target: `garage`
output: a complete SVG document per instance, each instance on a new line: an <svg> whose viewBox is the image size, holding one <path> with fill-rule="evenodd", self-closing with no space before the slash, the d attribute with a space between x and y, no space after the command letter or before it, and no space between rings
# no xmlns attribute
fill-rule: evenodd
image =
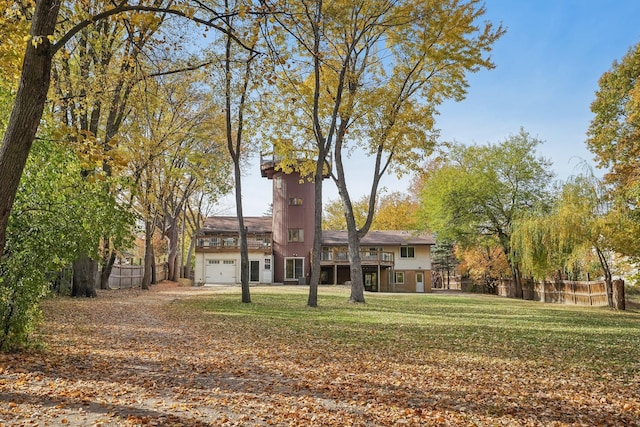
<svg viewBox="0 0 640 427"><path fill-rule="evenodd" d="M208 259L205 268L205 283L213 284L222 283L236 283L236 271L235 260Z"/></svg>

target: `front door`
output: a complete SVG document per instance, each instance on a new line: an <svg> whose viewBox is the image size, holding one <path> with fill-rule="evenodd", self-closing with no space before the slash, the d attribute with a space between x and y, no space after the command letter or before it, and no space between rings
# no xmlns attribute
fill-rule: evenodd
<svg viewBox="0 0 640 427"><path fill-rule="evenodd" d="M424 291L424 273L420 272L416 273L416 292L421 293L425 292Z"/></svg>
<svg viewBox="0 0 640 427"><path fill-rule="evenodd" d="M253 282L259 282L260 280L260 262L258 261L250 261L250 281Z"/></svg>

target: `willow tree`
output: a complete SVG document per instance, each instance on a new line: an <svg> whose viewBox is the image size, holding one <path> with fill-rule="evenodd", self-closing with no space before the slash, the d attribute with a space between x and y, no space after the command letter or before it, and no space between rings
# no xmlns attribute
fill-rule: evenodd
<svg viewBox="0 0 640 427"><path fill-rule="evenodd" d="M502 28L495 28L489 23L477 24L485 11L478 1L459 2L455 0L424 1L343 1L326 2L316 1L286 8L292 14L279 22L293 35L290 55L297 67L283 71L282 79L288 102L283 118L297 130L308 130L294 135L290 139L306 137L314 140L319 162L316 171L316 189L321 188L322 166L331 149L335 166L332 177L338 188L347 224L352 287L350 301L364 302L364 290L359 248L361 238L369 231L373 218L378 188L384 174L391 171L401 174L412 168L435 145L434 120L436 106L446 99L463 99L467 85L465 74L494 66L487 55L492 45L503 32ZM358 148L374 158L367 218L361 226L357 225L345 173L347 151ZM314 253L320 253L320 248L314 240ZM319 264L314 260L314 269L319 271ZM312 285L317 278L312 272ZM321 231L317 223L317 238Z"/></svg>
<svg viewBox="0 0 640 427"><path fill-rule="evenodd" d="M522 297L520 258L512 246L511 238L512 228L516 221L532 208L546 204L550 200L549 187L553 174L550 170L550 162L536 153L536 147L542 142L522 131L497 144L465 146L453 145L446 162L438 169L431 172L424 182L421 204L421 217L427 228L442 238L457 242L463 248L499 245L507 257L516 288L516 296Z"/></svg>
<svg viewBox="0 0 640 427"><path fill-rule="evenodd" d="M595 255L605 282L609 307L614 307L611 256L621 222L620 213L615 211L603 183L591 174L572 177L564 184L550 211L533 210L514 224L511 242L514 249L518 253L522 269L531 273L534 278L544 280L551 276L562 278L565 271L573 274L588 273L591 259Z"/></svg>

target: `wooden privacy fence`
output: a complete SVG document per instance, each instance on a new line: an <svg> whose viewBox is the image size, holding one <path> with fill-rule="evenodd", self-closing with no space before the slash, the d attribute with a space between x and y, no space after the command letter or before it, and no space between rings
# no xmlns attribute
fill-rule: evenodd
<svg viewBox="0 0 640 427"><path fill-rule="evenodd" d="M539 282L534 282L530 280L523 280L523 299L534 300L543 302L554 303L593 306L607 306L608 304L605 281L593 281L587 282L583 281ZM515 297L515 286L511 279L501 279L497 286L497 294L501 296L510 297Z"/></svg>
<svg viewBox="0 0 640 427"><path fill-rule="evenodd" d="M118 265L114 265L109 279L108 286L111 289L126 289L141 286L142 279L144 272L144 266ZM163 264L156 264L156 278L158 281L167 279L167 273L166 264L162 263Z"/></svg>

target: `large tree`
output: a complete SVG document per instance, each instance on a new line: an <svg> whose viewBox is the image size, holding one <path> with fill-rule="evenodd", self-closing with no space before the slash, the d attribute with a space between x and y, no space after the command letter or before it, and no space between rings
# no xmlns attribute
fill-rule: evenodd
<svg viewBox="0 0 640 427"><path fill-rule="evenodd" d="M72 3L77 13L62 21L58 19L63 0L36 0L34 9L24 8L24 13L17 17L4 15L0 19L26 19L30 25L29 38L24 43L24 54L17 56L23 58L18 88L0 150L0 254L4 253L7 222L16 194L22 172L41 120L51 81L52 62L55 54L82 30L119 14L127 13L166 14L183 18L223 32L229 32L217 24L223 15L201 1L177 0L152 0L130 3L125 0L116 3L110 2L101 10L91 12L91 2L85 1Z"/></svg>
<svg viewBox="0 0 640 427"><path fill-rule="evenodd" d="M186 220L185 215L189 199L206 188L213 198L219 191L226 191L228 170L226 158L222 153L222 133L219 128L220 116L217 109L211 107L209 95L203 89L202 81L207 73L193 71L188 73L164 75L147 80L137 106L137 120L127 120L123 134L123 155L130 160L129 173L135 186L133 197L134 205L145 223L145 276L143 282L145 286L151 283L151 272L155 263L151 242L157 227L168 241L168 280L177 280L181 263L179 256L180 232Z"/></svg>
<svg viewBox="0 0 640 427"><path fill-rule="evenodd" d="M487 246L488 239L501 247L508 258L516 287L516 296L522 297L521 278L518 254L512 250L511 237L513 224L527 211L550 200L549 187L553 174L550 170L550 162L536 153L536 147L542 142L521 130L519 134L513 135L497 144L467 146L454 144L449 152L447 161L438 169L431 171L424 181L422 197L421 216L426 227L442 238L449 239L459 243L462 247Z"/></svg>
<svg viewBox="0 0 640 427"><path fill-rule="evenodd" d="M52 60L55 49L51 40L54 36L60 4L60 0L42 0L37 2L31 18L30 39L26 44L19 85L0 149L0 257L4 253L6 238L6 229L7 225L22 173L25 165L42 116L50 82Z"/></svg>
<svg viewBox="0 0 640 427"><path fill-rule="evenodd" d="M608 169L606 177L608 182L614 184L615 189L635 205L639 203L640 179L640 43L628 51L620 62L614 61L612 68L601 76L596 98L591 105L591 110L595 115L591 122L588 132L587 146L595 155L600 167Z"/></svg>
<svg viewBox="0 0 640 427"><path fill-rule="evenodd" d="M273 143L274 153L279 158L279 167L286 172L297 171L303 179L311 179L314 183L314 238L311 259L310 285L307 306L317 307L317 294L320 277L320 262L322 231L322 182L327 173L327 162L335 136L338 132L337 111L347 83L346 72L338 74L333 94L335 103L325 103L326 77L323 66L328 54L324 35L332 20L322 0L282 1L262 0L263 6L273 11L274 25L267 21L266 30L274 63L282 65L277 78L275 74L266 76L268 80L280 82L280 90L276 95L276 101L288 100L269 105L274 116L278 117L277 123L273 123L265 136ZM355 49L355 44L347 45L340 61L349 61ZM327 109L334 109L334 114L327 121L322 113Z"/></svg>
<svg viewBox="0 0 640 427"><path fill-rule="evenodd" d="M163 20L152 15L140 20L123 14L108 20L101 20L92 26L84 28L64 46L54 62L53 70L54 90L51 97L55 120L61 127L63 137L84 157L85 167L81 173L85 179L100 173L109 180L116 174L119 168L113 151L118 143L118 134L123 123L132 110L129 100L137 85L143 78L144 69L140 67L145 61L139 59L148 57L152 46L158 44L158 39L153 39ZM95 269L100 268L100 286L106 289L111 270L116 258L116 246L111 236L95 235L95 239L102 239L103 248L100 266L97 260L82 254L74 263L74 279L73 296L95 296ZM72 17L77 13L77 5L64 5L60 13L67 25L73 25ZM87 6L87 12L95 14L107 6L103 0ZM117 191L114 185L104 185L104 192Z"/></svg>
<svg viewBox="0 0 640 427"><path fill-rule="evenodd" d="M352 288L350 301L364 302L364 297L359 242L371 226L379 183L385 173L394 169L399 174L418 162L421 154L430 151L434 143L433 130L435 107L446 98L463 99L466 86L465 73L493 66L487 55L493 43L502 33L502 28L494 29L490 23L478 26L477 21L484 13L484 8L475 0L465 2L444 0L427 2L417 1L344 1L329 2L299 2L280 23L291 35L289 56L297 67L283 69L281 80L285 99L290 101L280 116L288 125L275 132L275 139L294 141L298 152L307 148L305 138L315 141L310 147L318 154L315 177L317 198L321 196L321 183L325 158L332 148L335 171L332 175L342 200L348 230ZM356 222L345 174L346 151L357 146L375 158L369 201L369 215L360 227ZM316 199L316 229L313 255L320 254L320 206ZM319 260L313 258L311 279L312 293L319 276Z"/></svg>
<svg viewBox="0 0 640 427"><path fill-rule="evenodd" d="M245 226L242 198L242 164L256 144L251 148L246 140L245 123L256 123L258 120L246 120L249 115L252 100L251 96L265 71L260 66L260 55L254 50L259 40L260 21L245 20L244 26L240 17L236 17L229 15L223 20L230 30L224 39L224 46L220 70L222 75L220 87L225 88L222 96L224 108L224 139L226 143L228 153L232 160L235 189L235 199L241 259L240 266L241 288L242 293L241 300L245 304L251 302L249 282L249 256L247 230ZM247 48L237 45L231 36L231 31L243 32L247 40ZM241 7L246 8L247 4L242 0L235 1L225 0L225 8L227 12Z"/></svg>

